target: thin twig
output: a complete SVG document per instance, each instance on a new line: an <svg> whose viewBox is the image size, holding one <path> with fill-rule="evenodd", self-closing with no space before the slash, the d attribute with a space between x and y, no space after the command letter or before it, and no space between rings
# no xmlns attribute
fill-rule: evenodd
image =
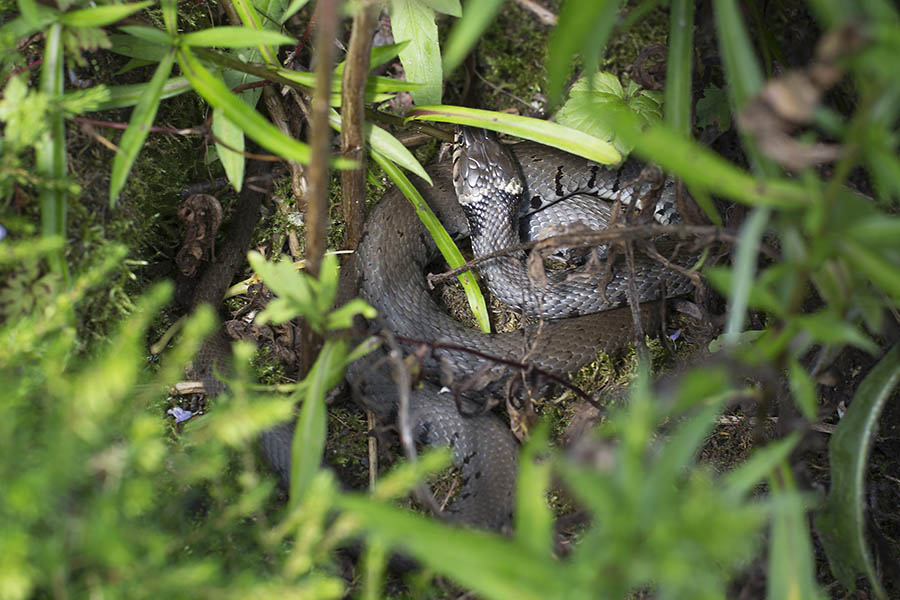
<svg viewBox="0 0 900 600"><path fill-rule="evenodd" d="M533 14L544 25L552 27L557 25L558 19L557 15L534 0L515 0L516 4Z"/></svg>

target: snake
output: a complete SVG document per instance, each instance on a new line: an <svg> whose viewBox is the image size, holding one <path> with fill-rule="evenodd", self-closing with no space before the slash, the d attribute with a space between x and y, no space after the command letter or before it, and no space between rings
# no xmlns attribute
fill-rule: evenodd
<svg viewBox="0 0 900 600"><path fill-rule="evenodd" d="M409 423L418 444L449 446L463 481L457 499L445 510L451 520L499 531L509 527L513 510L519 444L506 423L493 413L483 411L484 397L497 393L510 376L509 363L524 363L550 373L567 374L595 360L599 351L615 352L633 339L633 315L627 304L628 271L620 259L605 276L584 265L573 270L551 271L544 285L537 285L530 276L524 252L516 251L484 261L479 267L491 293L528 318L524 327L512 332L486 334L467 327L451 317L434 298L425 272L438 256L437 247L411 204L395 186L386 192L368 216L355 254L342 268L338 299L361 297L378 310L378 317L358 326L357 337L387 331L396 339L421 340L436 348L425 360L425 381L409 391ZM613 168L531 141L505 145L484 129L458 128L451 158L439 161L427 169L434 185L418 180L415 186L454 239L469 237L476 258L518 244L522 230L531 239L547 231L547 221L582 222L599 229L608 225L615 203L637 203L644 193L640 162L630 159ZM385 365L383 352L374 352L348 366L347 375L355 399L386 423L397 422L399 402L398 385ZM691 291L689 278L650 259L637 258L633 269L640 315L646 325L659 318L657 301ZM289 478L293 424L287 423L263 434L260 447L281 477ZM671 210L673 186L667 179L653 210L657 217ZM450 386L465 390L455 395L445 390L449 372ZM413 350L416 344L407 341L402 349Z"/></svg>

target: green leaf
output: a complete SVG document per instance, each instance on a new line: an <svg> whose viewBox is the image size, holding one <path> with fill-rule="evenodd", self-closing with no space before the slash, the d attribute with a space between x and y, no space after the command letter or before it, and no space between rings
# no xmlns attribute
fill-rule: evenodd
<svg viewBox="0 0 900 600"><path fill-rule="evenodd" d="M21 13L23 21L28 26L20 28L16 26L16 37L21 37L42 29L59 18L60 13L52 8L40 5L33 0L17 0L17 5Z"/></svg>
<svg viewBox="0 0 900 600"><path fill-rule="evenodd" d="M879 287L895 299L900 299L900 269L896 263L886 259L884 254L872 250L845 237L842 241L838 241L839 246L843 251L844 259Z"/></svg>
<svg viewBox="0 0 900 600"><path fill-rule="evenodd" d="M283 24L295 14L301 10L310 0L291 0L290 4L281 17L277 20L279 24Z"/></svg>
<svg viewBox="0 0 900 600"><path fill-rule="evenodd" d="M436 12L446 14L455 17L460 17L462 14L462 9L459 0L420 0L421 3L429 7Z"/></svg>
<svg viewBox="0 0 900 600"><path fill-rule="evenodd" d="M410 92L416 104L435 104L440 102L442 85L442 71L437 27L434 18L434 10L416 0L392 0L390 9L392 30L396 42L410 42L399 54L400 59L405 71L407 80L423 84L423 88Z"/></svg>
<svg viewBox="0 0 900 600"><path fill-rule="evenodd" d="M857 221L848 228L844 229L840 234L852 238L855 242L875 248L882 248L887 247L900 248L900 218L895 217L884 214L877 214Z"/></svg>
<svg viewBox="0 0 900 600"><path fill-rule="evenodd" d="M694 2L690 0L673 0L670 9L670 20L668 46L668 55L666 65L665 108L665 122L671 130L685 137L691 136L691 102L693 50Z"/></svg>
<svg viewBox="0 0 900 600"><path fill-rule="evenodd" d="M172 37L166 32L153 27L129 25L127 26L119 26L119 29L136 38L167 48L172 45L173 41Z"/></svg>
<svg viewBox="0 0 900 600"><path fill-rule="evenodd" d="M303 500L310 488L310 484L320 467L324 452L327 427L326 420L325 394L328 390L329 372L342 362L346 354L346 342L342 340L328 339L324 344L312 368L306 378L308 384L293 438L289 510L295 509Z"/></svg>
<svg viewBox="0 0 900 600"><path fill-rule="evenodd" d="M366 122L364 126L364 133L370 147L395 163L419 176L430 184L433 184L432 180L421 164L409 150L395 137L379 126ZM341 116L332 109L329 114L329 123L336 131L341 131Z"/></svg>
<svg viewBox="0 0 900 600"><path fill-rule="evenodd" d="M377 535L391 545L409 552L422 563L486 598L528 600L541 600L566 597L566 578L563 566L550 560L545 556L536 556L500 535L455 527L390 506L378 504L365 497L346 495L338 499L339 507L360 521L366 530Z"/></svg>
<svg viewBox="0 0 900 600"><path fill-rule="evenodd" d="M253 109L249 107L230 91L225 84L202 66L191 53L190 48L180 48L178 55L179 66L196 91L215 108L221 108L226 116L260 145L284 158L308 165L310 155L309 146L285 135L270 122ZM347 167L347 161L343 161L342 166Z"/></svg>
<svg viewBox="0 0 900 600"><path fill-rule="evenodd" d="M753 284L761 238L770 217L770 208L755 208L742 226L736 251L729 297L727 325L722 338L726 346L734 346L743 328L744 321L750 295Z"/></svg>
<svg viewBox="0 0 900 600"><path fill-rule="evenodd" d="M508 134L552 146L603 164L613 164L619 162L622 158L612 145L601 139L549 121L505 113L448 105L418 107L408 113L408 120L422 120L453 123L483 128Z"/></svg>
<svg viewBox="0 0 900 600"><path fill-rule="evenodd" d="M620 4L619 0L569 0L562 5L557 26L554 30L550 40L548 64L548 91L552 103L556 103L560 98L563 86L570 73L573 56L580 51L586 67L585 71L590 75L597 70L598 60L617 20Z"/></svg>
<svg viewBox="0 0 900 600"><path fill-rule="evenodd" d="M865 540L865 476L870 450L876 434L879 417L887 401L900 381L900 345L896 345L884 356L859 385L852 403L838 425L829 443L829 460L832 477L830 489L824 505L814 520L833 572L850 590L855 589L856 572L865 573L877 596L883 599L888 598L877 578L874 566Z"/></svg>
<svg viewBox="0 0 900 600"><path fill-rule="evenodd" d="M370 70L382 65L398 56L399 52L409 44L409 42L404 42L373 47L370 53ZM334 72L335 76L334 81L340 81L342 75L345 67L345 61L338 64L335 68Z"/></svg>
<svg viewBox="0 0 900 600"><path fill-rule="evenodd" d="M609 73L601 73L593 74L590 78L581 78L573 85L569 98L556 114L556 119L559 124L611 142L621 154L627 154L634 147L632 142L617 135L615 123L620 121L622 111L630 111L638 120L640 127L661 121L662 113L659 103L651 97L640 93L633 95L625 93L617 77Z"/></svg>
<svg viewBox="0 0 900 600"><path fill-rule="evenodd" d="M465 58L478 41L486 29L490 26L503 4L503 0L478 0L480 1L467 3L461 19L452 28L443 47L443 69L446 77L453 72Z"/></svg>
<svg viewBox="0 0 900 600"><path fill-rule="evenodd" d="M177 0L161 0L161 6L165 29L170 36L174 37L178 35L177 18L178 20L177 9Z"/></svg>
<svg viewBox="0 0 900 600"><path fill-rule="evenodd" d="M173 47L158 66L144 93L138 101L133 111L128 125L119 142L119 150L115 155L111 174L109 198L110 206L114 206L137 156L145 141L156 115L164 86L167 82L175 60L175 51Z"/></svg>
<svg viewBox="0 0 900 600"><path fill-rule="evenodd" d="M695 109L698 127L703 128L713 125L720 131L724 132L730 128L731 120L731 114L726 91L715 86L711 86L704 90L703 97L697 101Z"/></svg>
<svg viewBox="0 0 900 600"><path fill-rule="evenodd" d="M517 479L515 514L516 540L536 556L549 556L552 549L554 517L547 501L547 494L550 488L551 462L545 455L549 450L549 426L545 420L535 429L521 454Z"/></svg>
<svg viewBox="0 0 900 600"><path fill-rule="evenodd" d="M118 4L99 6L64 13L60 18L60 22L69 27L102 27L116 22L153 4L151 0L129 4Z"/></svg>
<svg viewBox="0 0 900 600"><path fill-rule="evenodd" d="M772 484L774 492L770 503L773 511L769 549L769 574L767 578L767 598L806 599L821 598L815 579L814 553L808 525L808 520L802 496L798 493L789 474L785 478L791 486L786 490L777 482ZM784 476L788 468L781 468L780 473ZM772 476L769 481L777 479Z"/></svg>
<svg viewBox="0 0 900 600"><path fill-rule="evenodd" d="M165 57L171 46L169 38L164 33L165 43L162 44L157 41L148 40L142 37L130 35L114 35L109 35L109 39L112 45L110 49L115 53L135 59L157 62L161 61ZM135 27L135 29L158 31L142 27Z"/></svg>
<svg viewBox="0 0 900 600"><path fill-rule="evenodd" d="M330 331L350 328L353 324L353 320L358 314L368 319L374 319L377 315L377 311L366 302L359 298L355 298L328 313L326 320L325 328Z"/></svg>
<svg viewBox="0 0 900 600"><path fill-rule="evenodd" d="M815 386L809 374L806 370L796 359L791 359L789 367L789 383L794 400L796 404L805 418L812 422L816 421L818 417L818 410Z"/></svg>
<svg viewBox="0 0 900 600"><path fill-rule="evenodd" d="M442 255L452 269L461 266L466 262L446 230L415 187L397 166L378 151L373 150L371 154L373 158L397 186L408 200L412 203L418 215L436 244ZM469 305L472 310L481 331L486 333L490 332L490 323L485 301L472 271L467 271L457 276L466 294Z"/></svg>
<svg viewBox="0 0 900 600"><path fill-rule="evenodd" d="M782 461L788 458L802 438L800 432L794 432L783 439L772 442L760 449L756 449L748 459L722 477L729 494L736 498L743 498L750 494L756 486L772 473Z"/></svg>
<svg viewBox="0 0 900 600"><path fill-rule="evenodd" d="M187 33L181 36L181 43L188 46L239 48L261 45L272 45L276 46L297 44L295 39L276 31L234 26L220 26Z"/></svg>
<svg viewBox="0 0 900 600"><path fill-rule="evenodd" d="M244 171L246 162L244 155L239 153L245 149L245 138L243 130L226 117L221 107L214 108L211 129L216 141L215 145L217 154L228 179L232 186L237 192L241 192L244 176Z"/></svg>
<svg viewBox="0 0 900 600"><path fill-rule="evenodd" d="M812 333L816 340L826 344L841 345L845 344L853 346L874 354L879 347L856 326L848 322L840 315L836 314L831 311L826 310L810 314L798 315L792 318L794 324Z"/></svg>

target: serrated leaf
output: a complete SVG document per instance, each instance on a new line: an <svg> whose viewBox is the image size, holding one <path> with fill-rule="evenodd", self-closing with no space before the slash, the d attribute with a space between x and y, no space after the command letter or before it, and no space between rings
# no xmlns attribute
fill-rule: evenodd
<svg viewBox="0 0 900 600"><path fill-rule="evenodd" d="M145 141L156 115L161 99L162 90L168 79L175 61L175 52L173 48L160 63L146 88L144 95L140 98L132 113L130 123L119 141L119 150L115 156L111 173L109 199L112 207L115 203L137 156Z"/></svg>
<svg viewBox="0 0 900 600"><path fill-rule="evenodd" d="M440 102L442 87L442 69L437 27L434 18L434 11L417 0L392 0L390 13L393 34L396 42L410 42L398 53L405 71L407 80L423 84L423 88L410 92L416 104L435 104Z"/></svg>

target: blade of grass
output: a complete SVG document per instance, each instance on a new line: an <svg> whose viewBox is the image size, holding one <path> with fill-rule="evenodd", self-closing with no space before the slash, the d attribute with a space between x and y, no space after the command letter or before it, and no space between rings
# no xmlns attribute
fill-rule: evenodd
<svg viewBox="0 0 900 600"><path fill-rule="evenodd" d="M691 133L691 93L692 71L692 43L693 37L694 3L690 0L673 0L670 10L670 22L664 108L664 121L673 131L685 137L689 137Z"/></svg>
<svg viewBox="0 0 900 600"><path fill-rule="evenodd" d="M147 93L150 82L138 84L114 86L106 88L109 94L108 98L98 104L97 111L119 108L123 108L136 105L141 98ZM160 100L168 99L189 91L191 87L187 78L179 76L168 79L162 86L160 93Z"/></svg>
<svg viewBox="0 0 900 600"><path fill-rule="evenodd" d="M128 126L121 138L119 144L119 149L114 159L111 175L109 196L110 206L114 206L136 158L145 141L156 115L161 99L163 87L167 82L175 60L175 50L173 47L159 64L152 78L134 109Z"/></svg>
<svg viewBox="0 0 900 600"><path fill-rule="evenodd" d="M116 22L153 4L151 0L129 4L99 6L67 12L61 15L60 22L69 27L102 27Z"/></svg>
<svg viewBox="0 0 900 600"><path fill-rule="evenodd" d="M445 229L419 192L406 176L397 166L378 151L372 150L371 155L375 161L395 183L404 195L413 205L417 213L445 259L452 269L463 265L465 261L460 252ZM490 323L485 301L472 271L467 271L457 276L466 294L469 305L473 312L481 330L486 333L490 333Z"/></svg>
<svg viewBox="0 0 900 600"><path fill-rule="evenodd" d="M259 45L271 45L276 46L297 44L295 39L275 31L267 30L255 30L248 27L222 26L186 33L181 38L181 43L188 46L199 46L203 47L212 46L231 48L249 47Z"/></svg>

